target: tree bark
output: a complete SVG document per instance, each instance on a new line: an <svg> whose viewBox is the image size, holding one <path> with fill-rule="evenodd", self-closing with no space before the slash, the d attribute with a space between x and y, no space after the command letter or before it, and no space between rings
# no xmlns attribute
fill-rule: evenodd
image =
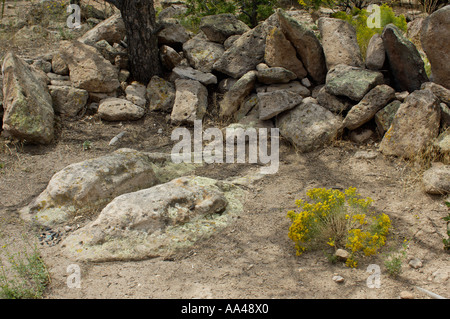
<svg viewBox="0 0 450 319"><path fill-rule="evenodd" d="M126 28L129 62L129 70L133 79L142 83L147 84L153 75L160 75L161 71L158 46L156 17L155 13L153 0L104 0L117 7L120 11Z"/></svg>

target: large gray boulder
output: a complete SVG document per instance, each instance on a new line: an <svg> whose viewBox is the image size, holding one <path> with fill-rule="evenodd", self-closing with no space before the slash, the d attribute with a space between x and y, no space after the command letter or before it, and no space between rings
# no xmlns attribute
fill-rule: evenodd
<svg viewBox="0 0 450 319"><path fill-rule="evenodd" d="M191 39L187 41L183 44L183 51L185 56L189 62L192 67L200 71L207 73L212 72L214 63L223 55L225 51L223 45L213 42L209 40L205 37L200 36L196 36Z"/></svg>
<svg viewBox="0 0 450 319"><path fill-rule="evenodd" d="M189 248L199 239L206 238L230 224L242 211L242 206L241 202L243 193L240 189L232 184L202 177L185 176L163 184L118 196L101 211L97 219L80 229L74 232L63 241L64 250L67 255L78 260L89 261L139 260L162 256L166 257Z"/></svg>
<svg viewBox="0 0 450 319"><path fill-rule="evenodd" d="M322 17L318 19L318 26L322 39L322 45L328 70L339 64L344 64L357 67L361 67L364 65L359 46L357 40L355 28L351 24L346 21L339 19Z"/></svg>
<svg viewBox="0 0 450 319"><path fill-rule="evenodd" d="M125 99L119 98L111 97L105 99L100 102L98 109L98 114L101 119L108 121L122 121L137 120L143 117L145 113L145 109Z"/></svg>
<svg viewBox="0 0 450 319"><path fill-rule="evenodd" d="M171 114L171 121L175 124L194 124L194 120L201 120L205 114L208 104L208 92L205 86L198 81L187 79L177 79L175 82L175 90L176 90L174 103Z"/></svg>
<svg viewBox="0 0 450 319"><path fill-rule="evenodd" d="M163 29L157 33L158 42L160 45L164 44L170 46L181 46L192 37L190 35L185 27L178 23L171 23L166 25L165 25Z"/></svg>
<svg viewBox="0 0 450 319"><path fill-rule="evenodd" d="M239 108L241 104L254 88L257 77L257 71L250 71L245 74L235 83L231 87L224 95L223 100L219 102L220 108L220 117L229 117L233 115Z"/></svg>
<svg viewBox="0 0 450 319"><path fill-rule="evenodd" d="M341 117L334 114L325 108L319 105L315 99L309 97L304 99L299 105L288 111L281 113L277 118L276 123L281 135L291 142L300 152L309 152L324 146L338 137L342 132L343 126Z"/></svg>
<svg viewBox="0 0 450 319"><path fill-rule="evenodd" d="M378 85L383 84L383 75L379 72L341 64L336 66L328 72L326 79L326 83L325 87L328 93L338 96L345 96L355 101L359 102L369 90Z"/></svg>
<svg viewBox="0 0 450 319"><path fill-rule="evenodd" d="M436 195L444 195L450 193L450 165L445 165L441 163L433 163L431 168L424 172L422 181L425 192Z"/></svg>
<svg viewBox="0 0 450 319"><path fill-rule="evenodd" d="M385 64L386 58L386 52L384 47L383 40L380 34L376 33L370 40L367 48L366 55L365 64L368 69L373 70L381 70Z"/></svg>
<svg viewBox="0 0 450 319"><path fill-rule="evenodd" d="M33 220L42 225L54 225L68 221L76 215L82 216L104 205L118 195L136 190L153 186L159 182L155 174L153 161L147 154L129 149L120 149L111 154L72 164L59 171L52 177L44 191L26 207L21 210L21 217L26 220Z"/></svg>
<svg viewBox="0 0 450 319"><path fill-rule="evenodd" d="M288 40L293 44L306 70L313 80L318 84L324 83L326 78L327 70L325 58L322 46L312 30L311 30L296 20L290 17L286 12L281 9L276 10L279 21L281 30L282 30Z"/></svg>
<svg viewBox="0 0 450 319"><path fill-rule="evenodd" d="M291 71L282 67L270 67L272 68L262 69L258 71L257 76L258 81L264 84L272 84L287 83L297 78L297 75Z"/></svg>
<svg viewBox="0 0 450 319"><path fill-rule="evenodd" d="M348 98L340 96L336 96L327 92L325 85L319 89L316 99L319 104L332 112L336 114L340 114L345 111L349 110L354 104Z"/></svg>
<svg viewBox="0 0 450 319"><path fill-rule="evenodd" d="M153 76L147 86L146 91L146 96L149 102L149 110L154 111L161 111L170 112L173 106L175 98L175 89L174 85L170 82L164 79L157 76Z"/></svg>
<svg viewBox="0 0 450 319"><path fill-rule="evenodd" d="M358 104L352 107L346 116L343 123L346 128L353 130L361 126L371 120L375 115L379 111L395 98L395 90L389 86L383 84L377 86L368 92Z"/></svg>
<svg viewBox="0 0 450 319"><path fill-rule="evenodd" d="M107 19L101 22L91 29L77 40L85 44L92 45L96 43L101 40L106 40L109 44L120 43L120 41L124 39L126 32L125 26L120 13L118 13L113 15Z"/></svg>
<svg viewBox="0 0 450 319"><path fill-rule="evenodd" d="M60 114L64 117L74 117L85 107L89 97L89 93L85 90L76 88L69 86L61 86L49 85L48 88L52 97L53 106L55 113Z"/></svg>
<svg viewBox="0 0 450 319"><path fill-rule="evenodd" d="M188 79L197 81L203 84L204 85L217 84L217 77L211 73L208 73L202 72L191 67L183 66L178 66L174 68L173 68L170 76L170 80L174 82L177 79Z"/></svg>
<svg viewBox="0 0 450 319"><path fill-rule="evenodd" d="M241 35L246 32L250 30L250 29L245 23L238 19L232 14L220 14L216 15L212 15L206 16L201 19L200 26L200 30L203 31L209 40L218 43L223 44L225 40L231 36L236 35Z"/></svg>
<svg viewBox="0 0 450 319"><path fill-rule="evenodd" d="M257 64L263 62L264 58L266 37L268 33L269 25L267 22L263 22L253 29L249 30L240 36L231 46L214 64L213 69L234 78L239 78L249 71L254 70Z"/></svg>
<svg viewBox="0 0 450 319"><path fill-rule="evenodd" d="M424 67L424 63L415 45L404 36L401 31L394 24L388 24L384 29L382 34L383 44L385 48L387 57L394 81L393 82L394 88L398 91L406 91L411 92L420 89L421 84L428 81L428 79Z"/></svg>
<svg viewBox="0 0 450 319"><path fill-rule="evenodd" d="M423 23L420 35L423 50L424 50L430 62L433 81L449 89L450 89L450 64L447 62L450 61L450 5L448 5L434 12L425 19Z"/></svg>
<svg viewBox="0 0 450 319"><path fill-rule="evenodd" d="M89 91L89 92L104 93L115 91L120 85L118 78L118 69L107 60L93 47L82 43L78 41L62 41L59 52L61 57L68 67L72 84L72 86Z"/></svg>
<svg viewBox="0 0 450 319"><path fill-rule="evenodd" d="M307 72L304 67L300 59L298 59L296 50L295 49L289 40L288 41L280 28L274 27L268 34L266 38L266 44L264 60L271 67L282 67L296 74L297 77L301 79L307 76Z"/></svg>
<svg viewBox="0 0 450 319"><path fill-rule="evenodd" d="M49 92L46 84L36 70L32 68L22 59L18 57L13 53L9 51L4 58L2 67L3 81L3 107L4 111L3 120L3 130L10 135L29 142L40 144L47 144L53 141L54 135L54 112L52 104L52 98Z"/></svg>
<svg viewBox="0 0 450 319"><path fill-rule="evenodd" d="M266 120L270 119L283 112L291 109L301 103L303 99L302 96L289 90L274 90L276 91L260 93L257 94L258 100L259 120Z"/></svg>
<svg viewBox="0 0 450 319"><path fill-rule="evenodd" d="M417 90L410 94L400 106L389 129L385 134L380 144L380 151L386 155L391 155L408 158L412 158L416 156L432 143L439 133L441 111L438 98L429 90Z"/></svg>

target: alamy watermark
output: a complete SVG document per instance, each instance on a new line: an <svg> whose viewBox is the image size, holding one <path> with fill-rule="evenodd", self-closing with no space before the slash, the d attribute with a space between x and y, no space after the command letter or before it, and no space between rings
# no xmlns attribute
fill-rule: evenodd
<svg viewBox="0 0 450 319"><path fill-rule="evenodd" d="M67 13L70 13L66 21L67 27L70 29L76 29L81 27L81 11L80 6L79 6L75 4L70 4L67 8Z"/></svg>
<svg viewBox="0 0 450 319"><path fill-rule="evenodd" d="M270 164L259 169L262 174L273 174L277 172L279 167L279 128L270 128L270 151L268 147L268 128L245 128L238 127L225 129L225 139L221 129L217 128L208 128L203 131L202 120L195 120L194 125L193 137L187 128L181 127L173 130L171 136L172 141L180 140L173 147L171 153L171 158L174 163L200 163L205 162L209 164L216 163L251 163ZM209 143L203 146L203 141L209 141ZM246 150L248 144L248 157ZM224 148L224 140L225 142L225 151Z"/></svg>

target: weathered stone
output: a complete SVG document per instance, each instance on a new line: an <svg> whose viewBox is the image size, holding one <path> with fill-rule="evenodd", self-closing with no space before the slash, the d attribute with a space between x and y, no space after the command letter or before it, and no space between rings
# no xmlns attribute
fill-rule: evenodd
<svg viewBox="0 0 450 319"><path fill-rule="evenodd" d="M183 58L172 48L166 45L162 45L159 51L162 64L168 69L171 70L180 64Z"/></svg>
<svg viewBox="0 0 450 319"><path fill-rule="evenodd" d="M180 67L176 67L172 70L171 79L173 81L180 78L183 79L189 79L197 81L203 84L204 85L217 84L217 77L214 75L210 73L205 73L194 69L190 67L184 67L178 66Z"/></svg>
<svg viewBox="0 0 450 319"><path fill-rule="evenodd" d="M125 99L119 98L108 98L101 101L100 102L98 110L98 114L101 119L108 121L120 121L137 120L143 117L145 113L144 108L140 107Z"/></svg>
<svg viewBox="0 0 450 319"><path fill-rule="evenodd" d="M433 82L426 82L422 84L421 89L428 89L432 91L440 100L442 102L448 105L450 105L450 89L445 88L445 87Z"/></svg>
<svg viewBox="0 0 450 319"><path fill-rule="evenodd" d="M120 85L118 78L118 69L115 67L108 61L93 47L77 41L63 41L60 46L60 55L68 66L70 74L70 78L73 86L79 88L84 89L90 92L111 92L117 89Z"/></svg>
<svg viewBox="0 0 450 319"><path fill-rule="evenodd" d="M227 50L229 49L238 38L240 38L240 35L234 35L232 36L231 36L224 41L223 46L224 44L224 49Z"/></svg>
<svg viewBox="0 0 450 319"><path fill-rule="evenodd" d="M239 109L234 115L234 119L239 122L240 120L246 116L254 109L258 107L258 104L259 100L257 94L252 94L244 100L241 104Z"/></svg>
<svg viewBox="0 0 450 319"><path fill-rule="evenodd" d="M274 84L266 86L261 86L256 89L257 93L270 92L272 92L278 90L288 90L298 94L302 96L303 97L307 97L311 95L311 92L304 86L297 81L291 81L293 82L278 84Z"/></svg>
<svg viewBox="0 0 450 319"><path fill-rule="evenodd" d="M40 59L36 60L32 63L32 66L38 69L44 71L42 72L47 73L51 72L52 68L51 62L50 62Z"/></svg>
<svg viewBox="0 0 450 319"><path fill-rule="evenodd" d="M429 90L417 90L410 94L400 106L394 118L391 126L384 136L380 144L380 151L386 155L393 155L408 158L412 158L421 152L426 147L438 136L440 123L440 111L439 102L436 96Z"/></svg>
<svg viewBox="0 0 450 319"><path fill-rule="evenodd" d="M228 92L226 92L223 99L220 103L220 117L228 117L233 115L237 111L241 104L244 100L250 93L253 89L256 81L257 73L256 71L250 71L242 76L230 89Z"/></svg>
<svg viewBox="0 0 450 319"><path fill-rule="evenodd" d="M288 83L289 82L297 78L296 74L282 67L271 67L257 72L257 78L259 82L266 84Z"/></svg>
<svg viewBox="0 0 450 319"><path fill-rule="evenodd" d="M54 55L52 59L52 69L53 73L60 75L69 75L69 69L67 64L63 59L61 55L61 54L58 53Z"/></svg>
<svg viewBox="0 0 450 319"><path fill-rule="evenodd" d="M172 23L176 21L179 17L185 14L188 9L187 9L186 5L182 4L178 4L176 5L172 5L168 7L167 7L160 11L157 17L157 21L160 23Z"/></svg>
<svg viewBox="0 0 450 319"><path fill-rule="evenodd" d="M375 114L375 122L377 126L378 131L382 137L384 135L391 125L397 111L401 104L401 102L397 100L394 100L379 111Z"/></svg>
<svg viewBox="0 0 450 319"><path fill-rule="evenodd" d="M308 152L322 147L336 138L342 133L343 126L342 119L318 104L315 99L307 97L300 104L291 110L284 112L277 117L276 126L280 129L280 134L292 143L300 152Z"/></svg>
<svg viewBox="0 0 450 319"><path fill-rule="evenodd" d="M351 108L353 104L347 98L343 97L339 97L332 94L329 94L326 89L325 86L322 86L319 91L316 98L318 103L322 106L334 113L339 114L350 109Z"/></svg>
<svg viewBox="0 0 450 319"><path fill-rule="evenodd" d="M327 69L323 49L319 41L315 35L314 32L292 18L285 12L281 9L277 9L277 13L281 29L289 41L293 44L305 68L313 80L318 84L324 83L327 73Z"/></svg>
<svg viewBox="0 0 450 319"><path fill-rule="evenodd" d="M186 79L177 79L175 82L175 87L176 91L175 95L175 99L171 115L171 121L174 123L182 123L193 124L195 120L201 120L205 114L208 104L208 92L205 86L198 81Z"/></svg>
<svg viewBox="0 0 450 319"><path fill-rule="evenodd" d="M380 34L376 33L377 34L373 35L369 42L366 53L365 66L369 69L374 70L378 70L382 69L385 63L386 58L386 54L384 46L383 41Z"/></svg>
<svg viewBox="0 0 450 319"><path fill-rule="evenodd" d="M326 79L326 83L325 87L328 93L338 96L345 96L357 102L361 100L368 91L378 85L383 84L383 76L380 72L363 69L361 68L353 67L341 64L336 66L328 72Z"/></svg>
<svg viewBox="0 0 450 319"><path fill-rule="evenodd" d="M287 40L282 31L278 28L274 27L267 36L266 41L266 45L264 59L269 66L274 67L282 67L296 74L299 79L304 78L307 74L302 62L297 58L296 50L291 43Z"/></svg>
<svg viewBox="0 0 450 319"><path fill-rule="evenodd" d="M129 85L125 88L126 99L136 105L142 108L145 108L146 104L146 86L138 82L134 81Z"/></svg>
<svg viewBox="0 0 450 319"><path fill-rule="evenodd" d="M225 51L223 45L196 36L183 44L183 51L185 56L188 60L191 66L196 69L203 72L208 73L212 71L214 63L223 55Z"/></svg>
<svg viewBox="0 0 450 319"><path fill-rule="evenodd" d="M322 17L318 19L318 26L322 39L322 44L326 62L328 69L330 69L339 64L344 64L357 67L362 67L364 63L361 54L356 35L356 30L351 24L346 21L339 19Z"/></svg>
<svg viewBox="0 0 450 319"><path fill-rule="evenodd" d="M350 131L349 134L350 141L357 144L365 144L372 140L375 134L374 130L372 128L366 127L364 125L362 126Z"/></svg>
<svg viewBox="0 0 450 319"><path fill-rule="evenodd" d="M105 59L111 62L111 64L115 64L116 58L120 53L119 51L112 46L105 40L100 40L94 44L94 46L102 55Z"/></svg>
<svg viewBox="0 0 450 319"><path fill-rule="evenodd" d="M74 88L70 86L56 86L52 85L48 87L52 98L53 106L55 113L60 114L66 117L73 117L77 115L86 105L87 101L89 97L89 94L86 90Z"/></svg>
<svg viewBox="0 0 450 319"><path fill-rule="evenodd" d="M165 26L162 30L158 32L157 36L159 44L164 44L170 46L181 45L190 39L190 36L186 29L181 24L177 23L172 23Z"/></svg>
<svg viewBox="0 0 450 319"><path fill-rule="evenodd" d="M387 57L394 81L393 83L394 87L397 91L405 91L412 92L419 89L422 83L429 81L424 68L424 63L419 53L413 43L406 38L396 26L392 24L388 24L384 29L382 35L383 42L386 52Z"/></svg>
<svg viewBox="0 0 450 319"><path fill-rule="evenodd" d="M440 134L434 143L434 144L439 150L441 154L449 154L450 156L450 130L445 130Z"/></svg>
<svg viewBox="0 0 450 319"><path fill-rule="evenodd" d="M351 108L344 120L344 127L353 130L361 126L373 118L378 111L379 111L395 98L395 90L388 86L383 84L377 86L368 92L359 103Z"/></svg>
<svg viewBox="0 0 450 319"><path fill-rule="evenodd" d="M234 78L239 78L249 71L254 70L257 64L261 63L264 59L266 35L269 27L268 23L264 22L253 29L249 30L240 36L232 45L228 50L226 50L220 59L214 63L213 69Z"/></svg>
<svg viewBox="0 0 450 319"><path fill-rule="evenodd" d="M120 149L111 154L72 164L57 172L51 179L44 191L26 207L20 211L22 218L26 220L32 219L42 225L53 225L63 222L76 215L83 215L96 208L101 207L118 195L153 186L159 182L154 170L155 166L148 154L129 149Z"/></svg>
<svg viewBox="0 0 450 319"><path fill-rule="evenodd" d="M3 130L11 135L29 142L41 144L48 144L53 140L54 134L54 111L52 105L52 98L48 91L47 85L40 78L35 69L31 67L24 61L13 53L9 51L4 58L2 67L3 81Z"/></svg>
<svg viewBox="0 0 450 319"><path fill-rule="evenodd" d="M259 120L267 120L272 118L284 111L290 110L302 102L303 98L299 95L291 91L287 90L278 90L271 92L261 93L257 93L258 99Z"/></svg>
<svg viewBox="0 0 450 319"><path fill-rule="evenodd" d="M202 30L208 38L211 41L223 44L225 40L231 36L236 35L241 35L251 29L246 24L238 19L232 14L228 14L224 14L212 15L206 16L201 19L200 26L200 30Z"/></svg>
<svg viewBox="0 0 450 319"><path fill-rule="evenodd" d="M450 193L450 165L445 165L441 163L434 163L431 168L424 172L423 177L423 185L425 192L430 194L443 195Z"/></svg>
<svg viewBox="0 0 450 319"><path fill-rule="evenodd" d="M450 89L450 64L447 62L450 61L450 44L448 40L450 37L450 6L448 5L434 12L424 20L420 36L422 47L426 54L430 62L433 81L449 89Z"/></svg>
<svg viewBox="0 0 450 319"><path fill-rule="evenodd" d="M154 111L158 111L171 112L175 98L175 88L173 84L157 76L153 76L150 81L147 87L146 92L146 96L149 102L149 110Z"/></svg>
<svg viewBox="0 0 450 319"><path fill-rule="evenodd" d="M81 37L77 40L85 44L92 45L101 40L105 40L111 44L118 43L123 40L126 34L126 31L124 23L120 14L115 14L98 24L87 32Z"/></svg>
<svg viewBox="0 0 450 319"><path fill-rule="evenodd" d="M194 176L178 178L167 183L123 195L117 197L101 211L97 219L81 229L75 231L63 241L66 253L71 257L87 261L138 260L161 256L167 256L192 246L197 240L206 238L227 226L242 210L241 200L243 193L240 189L229 183L221 182L207 178Z"/></svg>

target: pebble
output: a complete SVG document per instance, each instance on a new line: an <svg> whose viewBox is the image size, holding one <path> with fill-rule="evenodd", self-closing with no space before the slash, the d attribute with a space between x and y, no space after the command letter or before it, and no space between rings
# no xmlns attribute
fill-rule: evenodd
<svg viewBox="0 0 450 319"><path fill-rule="evenodd" d="M414 299L414 295L410 292L408 291L404 291L400 292L400 298L403 299Z"/></svg>
<svg viewBox="0 0 450 319"><path fill-rule="evenodd" d="M339 259L345 261L349 258L350 255L346 250L342 249L337 249L335 253L335 256Z"/></svg>
<svg viewBox="0 0 450 319"><path fill-rule="evenodd" d="M409 266L415 269L421 268L423 265L422 266L422 262L421 260L417 258L414 258L410 260L408 264L409 264Z"/></svg>
<svg viewBox="0 0 450 319"><path fill-rule="evenodd" d="M343 283L345 279L341 276L337 275L336 275L331 279L337 283Z"/></svg>

